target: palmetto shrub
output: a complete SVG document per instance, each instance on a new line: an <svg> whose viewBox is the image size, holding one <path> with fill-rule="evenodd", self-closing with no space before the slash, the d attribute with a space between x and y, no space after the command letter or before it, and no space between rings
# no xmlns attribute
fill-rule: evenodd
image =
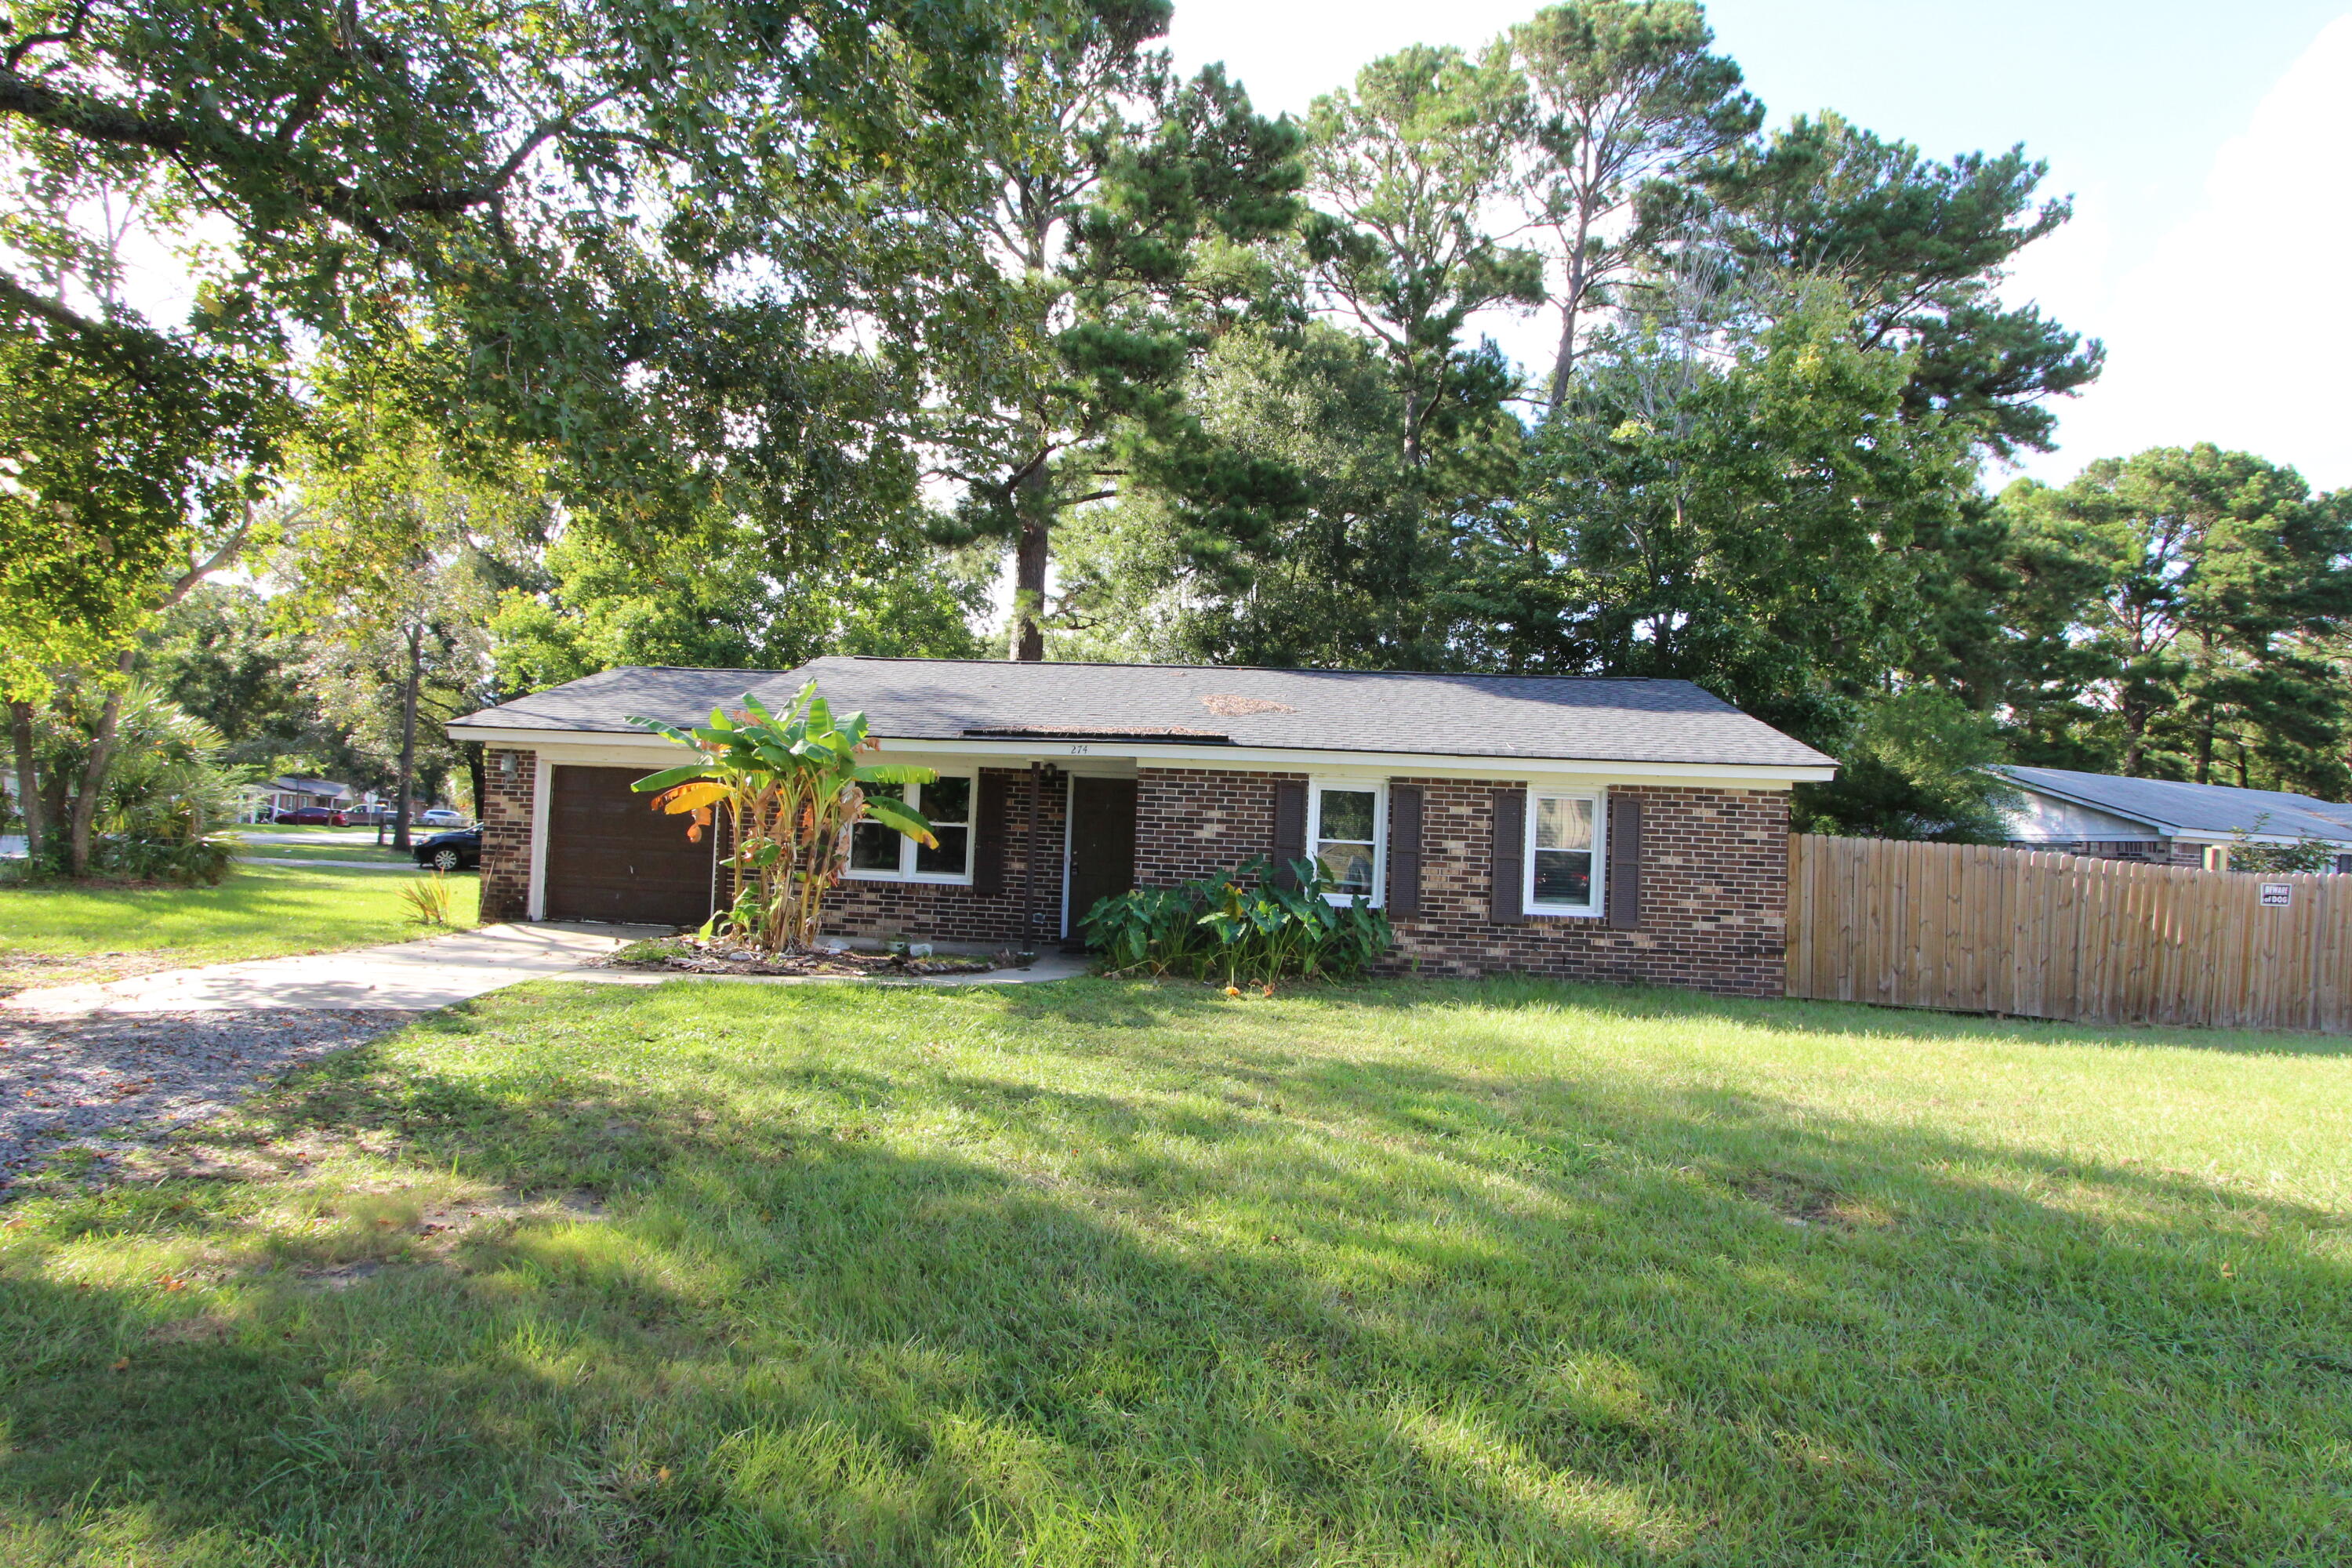
<svg viewBox="0 0 2352 1568"><path fill-rule="evenodd" d="M218 760L226 743L216 727L174 705L158 688L134 680L125 692L117 722L115 753L94 811L89 869L102 878L217 884L232 865L242 840L227 830L237 816L244 774ZM33 734L38 773L54 786L47 793L43 864L27 868L37 876L62 875L66 866L65 820L72 805L63 782L80 779L88 763L96 693L82 693L39 710Z"/></svg>
<svg viewBox="0 0 2352 1568"><path fill-rule="evenodd" d="M1384 913L1359 897L1335 903L1318 862L1293 861L1286 876L1275 876L1268 859L1257 858L1227 873L1167 888L1140 888L1098 901L1081 921L1107 971L1180 975L1234 984L1294 977L1353 978L1360 975L1393 945L1393 933Z"/></svg>

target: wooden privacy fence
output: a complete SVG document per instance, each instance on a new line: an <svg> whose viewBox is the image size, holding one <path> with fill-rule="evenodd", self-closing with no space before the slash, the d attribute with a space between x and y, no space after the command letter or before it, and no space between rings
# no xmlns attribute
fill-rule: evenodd
<svg viewBox="0 0 2352 1568"><path fill-rule="evenodd" d="M1805 835L1791 837L1787 994L1795 996L2100 1022L2298 1029L2352 1034L2352 877L2218 872L2014 849Z"/></svg>

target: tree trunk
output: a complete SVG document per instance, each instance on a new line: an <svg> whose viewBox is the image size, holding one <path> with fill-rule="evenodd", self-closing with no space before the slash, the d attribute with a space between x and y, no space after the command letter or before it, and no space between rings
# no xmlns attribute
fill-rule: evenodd
<svg viewBox="0 0 2352 1568"><path fill-rule="evenodd" d="M462 743L461 747L468 776L474 816L478 822L486 813L487 785L486 748L484 742L469 741Z"/></svg>
<svg viewBox="0 0 2352 1568"><path fill-rule="evenodd" d="M117 671L124 679L107 693L78 791L71 804L68 832L68 873L79 879L89 875L96 810L113 756L124 692L136 658L136 649L124 649L118 658Z"/></svg>
<svg viewBox="0 0 2352 1568"><path fill-rule="evenodd" d="M78 791L68 812L63 813L67 829L69 874L78 879L88 876L96 807L112 761L124 689L136 663L138 649L135 644L120 653L116 668L123 679L107 697ZM249 496L244 501L242 521L211 556L192 565L152 608L158 613L178 604L201 580L234 563L250 535L254 521L253 503Z"/></svg>
<svg viewBox="0 0 2352 1568"><path fill-rule="evenodd" d="M34 746L34 705L28 701L10 701L9 706L19 806L24 818L28 863L37 863L43 848L44 828L42 804Z"/></svg>
<svg viewBox="0 0 2352 1568"><path fill-rule="evenodd" d="M1564 405L1577 353L1576 337L1582 296L1587 289L1590 236L1592 215L1589 205L1580 201L1577 237L1570 254L1566 293L1562 307L1563 327L1549 392L1548 413L1556 416Z"/></svg>
<svg viewBox="0 0 2352 1568"><path fill-rule="evenodd" d="M2200 784L2210 784L2216 735L2217 713L2215 705L2210 702L2204 704L2199 733L2199 746L2194 782Z"/></svg>
<svg viewBox="0 0 2352 1568"><path fill-rule="evenodd" d="M401 742L398 772L394 847L404 851L412 848L410 812L418 700L421 682L423 623L413 622L406 634L408 667L403 692Z"/></svg>
<svg viewBox="0 0 2352 1568"><path fill-rule="evenodd" d="M60 771L41 781L41 808L46 837L51 855L56 855L59 847L58 836L68 819L69 803L68 789L70 776Z"/></svg>
<svg viewBox="0 0 2352 1568"><path fill-rule="evenodd" d="M1044 659L1041 619L1044 610L1050 559L1051 511L1046 494L1049 479L1045 464L1041 460L1015 482L1014 496L1021 526L1015 547L1013 593L1007 657L1012 661L1038 662Z"/></svg>
<svg viewBox="0 0 2352 1568"><path fill-rule="evenodd" d="M1418 378L1408 361L1403 367L1405 423L1402 453L1406 467L1417 475L1423 466L1423 421L1424 414Z"/></svg>

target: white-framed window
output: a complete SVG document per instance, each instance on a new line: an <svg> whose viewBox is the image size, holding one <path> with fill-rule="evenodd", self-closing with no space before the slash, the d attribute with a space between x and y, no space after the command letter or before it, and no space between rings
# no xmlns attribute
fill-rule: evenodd
<svg viewBox="0 0 2352 1568"><path fill-rule="evenodd" d="M939 846L931 848L877 821L862 821L853 828L847 873L851 879L966 884L971 880L971 826L975 780L969 774L944 773L927 784L866 786L869 795L902 799L931 824Z"/></svg>
<svg viewBox="0 0 2352 1568"><path fill-rule="evenodd" d="M1590 917L1603 913L1605 813L1601 795L1597 791L1535 788L1528 791L1523 897L1523 907L1529 915Z"/></svg>
<svg viewBox="0 0 2352 1568"><path fill-rule="evenodd" d="M1327 899L1343 904L1360 896L1376 907L1383 901L1386 790L1379 783L1335 780L1310 783L1307 830L1307 855L1320 864L1327 882Z"/></svg>

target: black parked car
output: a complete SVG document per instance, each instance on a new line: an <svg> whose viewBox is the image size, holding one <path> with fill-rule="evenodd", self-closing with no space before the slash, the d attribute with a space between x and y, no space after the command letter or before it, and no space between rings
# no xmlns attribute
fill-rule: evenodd
<svg viewBox="0 0 2352 1568"><path fill-rule="evenodd" d="M447 871L477 868L479 860L481 836L479 827L433 835L415 846L414 856L420 868Z"/></svg>

